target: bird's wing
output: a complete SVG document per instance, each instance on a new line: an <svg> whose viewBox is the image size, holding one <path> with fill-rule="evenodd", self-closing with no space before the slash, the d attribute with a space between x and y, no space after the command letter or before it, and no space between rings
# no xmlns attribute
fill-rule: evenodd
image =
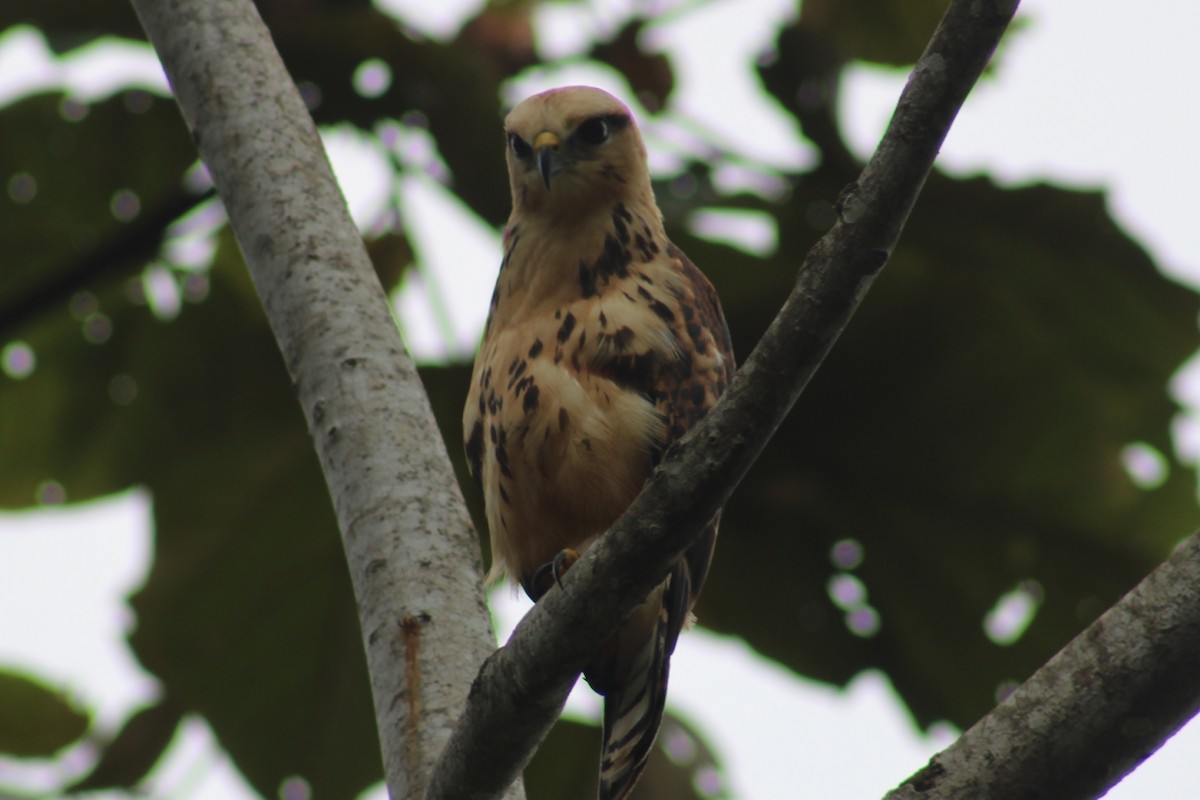
<svg viewBox="0 0 1200 800"><path fill-rule="evenodd" d="M637 608L584 673L592 687L605 696L600 782L600 800L625 800L644 768L664 712L670 657L707 573L717 535L718 513L660 585ZM666 422L657 458L709 411L732 379L735 366L728 330L716 294L708 280L677 247L669 245L662 257L646 302L661 305L679 346L677 359L657 358L649 364L615 360L607 373L627 388L641 392L653 400ZM654 292L667 292L661 299Z"/></svg>

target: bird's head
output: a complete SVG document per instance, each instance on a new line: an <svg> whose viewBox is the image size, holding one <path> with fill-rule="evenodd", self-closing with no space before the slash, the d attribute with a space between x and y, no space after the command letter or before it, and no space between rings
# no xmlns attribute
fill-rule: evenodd
<svg viewBox="0 0 1200 800"><path fill-rule="evenodd" d="M512 190L514 213L549 213L555 216L578 216L592 209L608 209L613 202L647 200L653 205L644 144L627 106L608 93L594 87L572 86L549 90L523 100L506 117L507 160Z"/></svg>

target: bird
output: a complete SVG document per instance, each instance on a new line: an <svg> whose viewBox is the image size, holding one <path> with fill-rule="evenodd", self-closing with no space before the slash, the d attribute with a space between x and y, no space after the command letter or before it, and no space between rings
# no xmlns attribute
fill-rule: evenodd
<svg viewBox="0 0 1200 800"><path fill-rule="evenodd" d="M708 412L732 380L735 364L729 333L717 293L705 275L668 239L650 180L647 149L629 107L608 92L586 85L548 89L522 101L505 117L504 130L513 209L502 234L503 255L464 410L463 427L468 469L484 497L493 562L489 583L509 575L535 602L560 581L563 573L630 505L669 447ZM584 677L604 701L599 790L601 800L626 799L644 770L663 715L670 657L709 570L720 512L585 668Z"/></svg>

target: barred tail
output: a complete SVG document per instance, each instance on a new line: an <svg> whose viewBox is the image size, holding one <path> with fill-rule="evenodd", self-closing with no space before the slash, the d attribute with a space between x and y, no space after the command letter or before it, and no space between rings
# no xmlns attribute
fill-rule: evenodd
<svg viewBox="0 0 1200 800"><path fill-rule="evenodd" d="M637 608L584 674L593 688L605 696L599 787L599 800L626 800L644 770L662 718L667 691L669 660L688 612L690 593L688 570L682 562Z"/></svg>

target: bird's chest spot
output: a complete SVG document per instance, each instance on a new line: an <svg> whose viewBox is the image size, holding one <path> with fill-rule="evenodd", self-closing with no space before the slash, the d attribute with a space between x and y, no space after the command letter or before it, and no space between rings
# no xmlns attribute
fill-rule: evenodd
<svg viewBox="0 0 1200 800"><path fill-rule="evenodd" d="M626 324L614 325L599 303L572 303L547 314L539 323L503 332L479 374L480 407L500 477L513 481L529 480L567 491L586 491L586 482L605 470L640 469L647 462L648 440L657 436L662 422L648 398L615 380L606 366L616 354L627 358L639 341L636 332Z"/></svg>

